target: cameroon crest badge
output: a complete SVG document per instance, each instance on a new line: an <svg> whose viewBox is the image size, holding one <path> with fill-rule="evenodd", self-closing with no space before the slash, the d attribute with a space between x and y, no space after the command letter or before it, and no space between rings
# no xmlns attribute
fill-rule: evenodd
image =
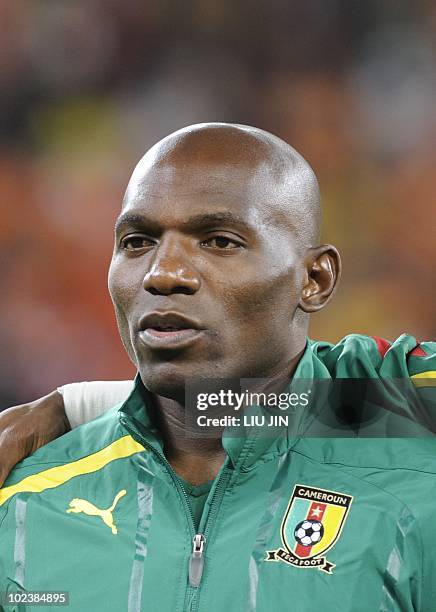
<svg viewBox="0 0 436 612"><path fill-rule="evenodd" d="M352 502L353 497L347 494L296 484L281 525L281 537L283 548L267 552L266 561L281 561L300 568L317 568L327 573L331 574L335 565L327 560L324 555L335 543L340 535Z"/></svg>

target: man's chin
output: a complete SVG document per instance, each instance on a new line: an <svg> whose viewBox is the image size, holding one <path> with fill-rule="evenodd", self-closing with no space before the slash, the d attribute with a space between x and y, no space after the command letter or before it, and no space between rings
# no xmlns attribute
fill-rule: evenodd
<svg viewBox="0 0 436 612"><path fill-rule="evenodd" d="M151 368L149 367L143 368L139 368L141 379L147 390L156 395L182 403L184 403L185 397L185 390L186 384L190 377L190 373L183 371L183 368L177 367L170 363Z"/></svg>
<svg viewBox="0 0 436 612"><path fill-rule="evenodd" d="M176 401L185 405L185 399L192 398L192 394L201 391L214 392L218 389L222 389L223 379L217 375L218 371L216 364L201 364L203 367L198 364L169 362L151 365L148 361L144 366L139 365L139 372L143 383L147 390L158 396Z"/></svg>

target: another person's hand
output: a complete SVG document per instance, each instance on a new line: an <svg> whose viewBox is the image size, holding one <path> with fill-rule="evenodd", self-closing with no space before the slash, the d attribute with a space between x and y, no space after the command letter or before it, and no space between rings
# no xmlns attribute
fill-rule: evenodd
<svg viewBox="0 0 436 612"><path fill-rule="evenodd" d="M34 452L39 448L70 430L70 425L65 413L62 395L57 390L48 395L33 402L12 407L0 413L0 487L1 487L12 468L21 460Z"/></svg>

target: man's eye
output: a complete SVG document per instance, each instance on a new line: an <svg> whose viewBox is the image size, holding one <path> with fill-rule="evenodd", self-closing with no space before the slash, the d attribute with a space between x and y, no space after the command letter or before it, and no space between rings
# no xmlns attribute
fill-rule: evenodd
<svg viewBox="0 0 436 612"><path fill-rule="evenodd" d="M201 243L202 245L207 247L214 248L222 250L228 250L240 248L243 246L240 243L225 236L216 236L206 240Z"/></svg>
<svg viewBox="0 0 436 612"><path fill-rule="evenodd" d="M129 251L139 250L150 247L152 245L152 241L144 236L138 235L134 235L132 236L128 236L121 240L121 247L126 250Z"/></svg>

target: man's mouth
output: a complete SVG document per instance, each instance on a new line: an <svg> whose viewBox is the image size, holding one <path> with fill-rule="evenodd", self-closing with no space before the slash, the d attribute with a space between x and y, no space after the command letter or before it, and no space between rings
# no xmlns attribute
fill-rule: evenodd
<svg viewBox="0 0 436 612"><path fill-rule="evenodd" d="M193 342L201 335L204 330L197 321L179 313L173 312L160 312L156 311L141 318L139 325L139 336L142 342L150 348L183 348Z"/></svg>

